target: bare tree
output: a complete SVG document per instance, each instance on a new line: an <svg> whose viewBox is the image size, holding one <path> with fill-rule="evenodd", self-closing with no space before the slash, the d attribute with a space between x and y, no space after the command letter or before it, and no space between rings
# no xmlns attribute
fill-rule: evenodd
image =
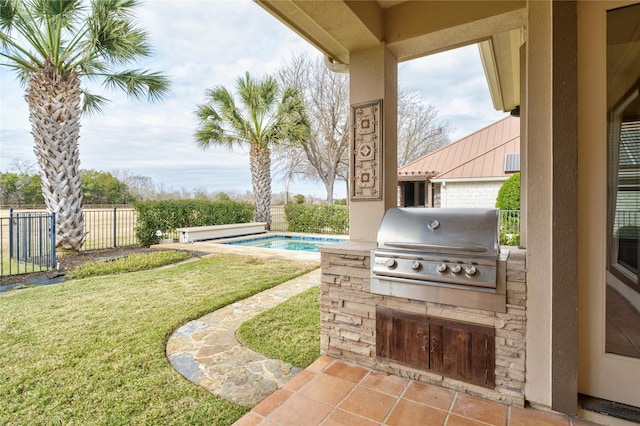
<svg viewBox="0 0 640 426"><path fill-rule="evenodd" d="M425 104L420 93L407 89L400 89L398 96L398 167L402 166L442 147L449 143L449 134L451 130L448 122L439 120L434 106Z"/></svg>
<svg viewBox="0 0 640 426"><path fill-rule="evenodd" d="M339 174L340 164L348 161L349 135L349 82L348 75L335 73L327 69L321 58L312 59L305 55L293 56L290 61L283 66L278 75L283 84L299 87L303 94L306 112L310 125L310 137L305 143L295 145L294 149L303 149L307 161L296 163L297 170L304 175L309 175L309 166L313 168L317 177L323 182L327 195L326 202L332 204L335 180L340 178ZM285 155L291 151L281 150Z"/></svg>
<svg viewBox="0 0 640 426"><path fill-rule="evenodd" d="M336 179L348 183L349 157L349 79L348 74L335 73L327 69L321 58L312 59L304 55L293 56L281 69L277 76L283 84L298 87L303 94L307 117L311 127L309 140L301 144L282 144L274 153L276 167L285 171L285 176L290 178L295 175L319 179L323 182L327 193L326 203L333 203L333 192ZM426 104L419 92L403 89L398 93L398 166L404 165L449 143L450 126L448 122L439 120L434 106ZM304 160L299 157L299 152L304 152Z"/></svg>
<svg viewBox="0 0 640 426"><path fill-rule="evenodd" d="M38 167L38 163L33 163L28 160L21 160L17 158L14 158L11 163L11 170L19 174L30 174L37 173Z"/></svg>
<svg viewBox="0 0 640 426"><path fill-rule="evenodd" d="M288 143L283 143L275 146L272 150L272 167L276 170L273 175L281 177L285 184L284 199L285 204L289 202L289 184L297 179L296 178L313 180L315 176L313 169L307 161L305 152L301 145L296 145Z"/></svg>
<svg viewBox="0 0 640 426"><path fill-rule="evenodd" d="M156 194L155 184L153 183L153 179L147 176L135 175L129 170L114 170L112 173L117 179L126 184L130 193L134 200L146 200L153 199Z"/></svg>

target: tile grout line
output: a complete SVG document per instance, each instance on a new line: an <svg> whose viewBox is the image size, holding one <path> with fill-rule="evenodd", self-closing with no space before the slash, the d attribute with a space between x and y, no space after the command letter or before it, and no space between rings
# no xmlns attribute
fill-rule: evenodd
<svg viewBox="0 0 640 426"><path fill-rule="evenodd" d="M453 412L453 407L454 407L460 393L459 391L454 391L454 396L451 403L443 426L447 424L450 416L453 415L460 417L464 419L470 420L479 424L489 426L497 426L477 419ZM507 412L507 418L505 419L506 423L505 426L508 426L509 418L509 412ZM511 407L507 405L508 409Z"/></svg>
<svg viewBox="0 0 640 426"><path fill-rule="evenodd" d="M322 375L325 375L327 370L335 363L339 360L332 357L333 360L318 372L316 374L314 378L306 382L303 386L296 390L294 394L328 406L331 408L325 416L320 420L319 425L324 424L328 419L337 409L337 404L329 404L323 401L319 401L314 398L300 394L299 393L313 381Z"/></svg>
<svg viewBox="0 0 640 426"><path fill-rule="evenodd" d="M325 417L320 421L319 425L325 424L328 420L328 419L333 413L338 411L338 405L344 401L354 390L359 384L354 384L353 388L338 401L334 404L327 404L321 401L316 401L330 406L331 408ZM339 360L335 357L332 362L327 365L319 374L326 374L325 372L331 366ZM315 399L309 398L315 401ZM369 373L364 376L366 377Z"/></svg>
<svg viewBox="0 0 640 426"><path fill-rule="evenodd" d="M356 383L355 382L352 389L342 397L339 401L332 405L332 408L325 418L323 418L321 424L324 424L333 413L339 411L343 411L357 417L371 422L375 422L374 420L363 416L357 413L351 411L340 409L338 406L346 400L351 394L355 392L359 385L374 371L367 367L368 372ZM336 359L330 365L340 360ZM382 425L383 423L377 423Z"/></svg>
<svg viewBox="0 0 640 426"><path fill-rule="evenodd" d="M458 396L458 391L454 391L454 395L452 399L443 423L443 426L447 424L450 417L453 414L452 411Z"/></svg>
<svg viewBox="0 0 640 426"><path fill-rule="evenodd" d="M381 424L386 424L386 423L393 412L394 410L397 406L408 390L408 389L411 385L412 381L409 379L400 393L396 398L395 402L389 410L389 411L383 420Z"/></svg>

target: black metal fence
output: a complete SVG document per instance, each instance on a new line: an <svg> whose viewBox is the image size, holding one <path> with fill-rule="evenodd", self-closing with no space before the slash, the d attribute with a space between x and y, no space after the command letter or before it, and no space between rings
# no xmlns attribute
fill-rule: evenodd
<svg viewBox="0 0 640 426"><path fill-rule="evenodd" d="M92 250L136 245L137 241L135 236L136 214L135 210L131 208L114 208L110 209L86 209L83 211L86 237L82 250Z"/></svg>
<svg viewBox="0 0 640 426"><path fill-rule="evenodd" d="M270 209L272 223L271 224L271 231L279 231L284 232L288 231L288 225L285 210L285 205L279 206L271 206L271 211Z"/></svg>
<svg viewBox="0 0 640 426"><path fill-rule="evenodd" d="M0 218L0 278L8 276L40 271L55 267L55 215L43 212L14 212L9 209L9 217ZM86 238L82 250L93 250L136 245L135 228L137 219L135 209L128 207L114 208L107 209L85 209L84 214ZM519 245L520 211L500 211L501 244ZM288 226L284 206L272 206L271 211L272 222L271 231L288 231Z"/></svg>
<svg viewBox="0 0 640 426"><path fill-rule="evenodd" d="M54 214L29 212L14 212L10 209L8 217L0 218L0 279L6 276L23 274L51 269L56 266L55 233L56 226Z"/></svg>
<svg viewBox="0 0 640 426"><path fill-rule="evenodd" d="M9 276L44 271L56 267L55 234L55 215L40 211L16 212L10 209L7 217L0 217L0 279ZM83 210L86 237L82 250L93 250L136 245L137 241L135 236L136 214L135 210L129 207L115 208L107 209L87 209Z"/></svg>
<svg viewBox="0 0 640 426"><path fill-rule="evenodd" d="M512 246L520 246L520 210L500 210L500 244Z"/></svg>

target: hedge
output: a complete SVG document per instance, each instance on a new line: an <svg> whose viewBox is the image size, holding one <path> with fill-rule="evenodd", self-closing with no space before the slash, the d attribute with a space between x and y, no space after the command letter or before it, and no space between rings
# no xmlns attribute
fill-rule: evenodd
<svg viewBox="0 0 640 426"><path fill-rule="evenodd" d="M495 207L501 210L520 210L520 186L521 182L520 177L520 173L516 173L505 181L499 190Z"/></svg>
<svg viewBox="0 0 640 426"><path fill-rule="evenodd" d="M294 232L315 233L348 234L349 230L349 212L347 206L333 205L316 205L286 204L285 210L289 231Z"/></svg>
<svg viewBox="0 0 640 426"><path fill-rule="evenodd" d="M156 233L159 229L164 234L172 234L177 228L186 227L217 225L239 223L247 223L253 221L255 208L253 204L244 202L228 201L180 200L163 200L161 201L149 201L137 202L133 205L137 213L136 236L139 243L146 246L157 243L159 238Z"/></svg>

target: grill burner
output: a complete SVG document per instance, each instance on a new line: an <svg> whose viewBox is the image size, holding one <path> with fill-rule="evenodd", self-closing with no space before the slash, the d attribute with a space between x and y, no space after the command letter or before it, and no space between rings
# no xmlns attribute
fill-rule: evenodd
<svg viewBox="0 0 640 426"><path fill-rule="evenodd" d="M508 251L500 251L498 243L499 221L499 209L395 208L388 210L382 219L378 234L377 249L372 251L371 286L372 293L403 297L413 299L502 312L506 311L506 262Z"/></svg>

